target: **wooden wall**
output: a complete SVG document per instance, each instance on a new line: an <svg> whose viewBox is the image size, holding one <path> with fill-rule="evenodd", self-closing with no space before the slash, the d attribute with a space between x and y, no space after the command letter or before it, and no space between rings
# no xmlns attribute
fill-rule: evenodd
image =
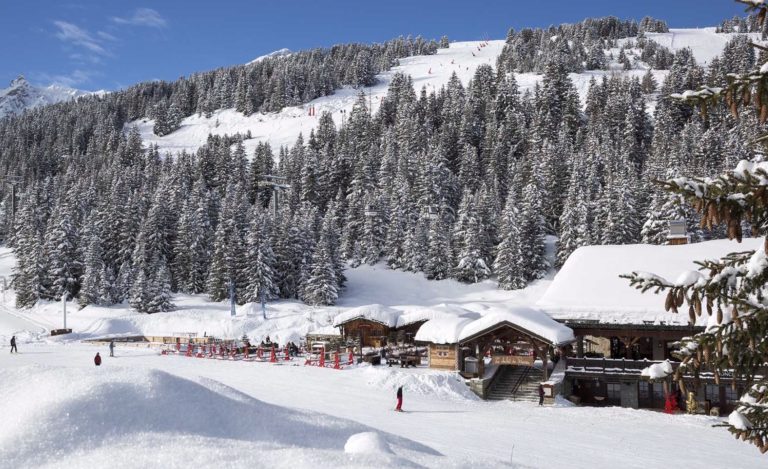
<svg viewBox="0 0 768 469"><path fill-rule="evenodd" d="M357 319L343 324L343 331L344 339L355 340L362 336L363 347L379 347L386 344L382 342L382 336L385 343L390 333L390 328L382 324L364 319Z"/></svg>
<svg viewBox="0 0 768 469"><path fill-rule="evenodd" d="M449 370L457 370L457 345L453 344L445 345L433 344L429 343L429 364L430 368Z"/></svg>

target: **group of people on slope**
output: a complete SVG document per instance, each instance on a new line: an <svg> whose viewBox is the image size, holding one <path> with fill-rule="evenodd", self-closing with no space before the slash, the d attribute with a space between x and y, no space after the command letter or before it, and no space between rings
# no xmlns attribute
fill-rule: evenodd
<svg viewBox="0 0 768 469"><path fill-rule="evenodd" d="M94 362L95 366L100 366L102 362L102 360L99 352L97 352L94 358ZM110 340L109 347L109 351L110 357L114 357L114 351L115 345L114 340Z"/></svg>

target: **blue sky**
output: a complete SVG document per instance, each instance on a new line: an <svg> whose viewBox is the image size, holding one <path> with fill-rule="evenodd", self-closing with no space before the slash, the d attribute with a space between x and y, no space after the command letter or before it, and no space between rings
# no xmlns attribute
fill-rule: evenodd
<svg viewBox="0 0 768 469"><path fill-rule="evenodd" d="M65 0L6 0L0 10L0 89L21 73L35 84L57 83L89 90L102 89L112 90L146 80L159 79L171 80L190 73L249 61L258 56L284 47L295 50L348 42L375 42L410 34L433 38L447 34L451 40L502 39L509 27L539 27L580 20L589 17L612 15L624 18L639 18L648 15L667 20L671 27L692 27L714 25L723 19L743 12L743 7L730 0L506 0L474 2L470 0L382 0L376 3L359 0L281 0L206 1L190 0L141 1Z"/></svg>

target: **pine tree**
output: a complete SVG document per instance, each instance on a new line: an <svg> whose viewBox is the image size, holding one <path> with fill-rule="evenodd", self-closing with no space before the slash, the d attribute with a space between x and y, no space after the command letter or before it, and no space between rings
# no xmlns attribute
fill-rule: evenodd
<svg viewBox="0 0 768 469"><path fill-rule="evenodd" d="M108 280L103 277L106 268L102 256L101 239L98 233L95 233L90 236L88 247L85 258L85 266L81 289L79 293L79 304L84 307L90 304L102 305L111 303L111 298L104 295L109 288L105 284Z"/></svg>
<svg viewBox="0 0 768 469"><path fill-rule="evenodd" d="M520 226L521 222L519 210L516 205L516 196L511 190L506 201L501 221L501 241L499 245L493 267L498 279L499 288L506 290L512 290L524 288L527 283L524 273L522 245Z"/></svg>
<svg viewBox="0 0 768 469"><path fill-rule="evenodd" d="M424 261L424 272L427 278L433 280L440 280L448 278L451 273L451 267L453 262L449 236L450 228L446 212L437 214L436 218L431 221L429 228L428 241L426 257Z"/></svg>
<svg viewBox="0 0 768 469"><path fill-rule="evenodd" d="M336 277L335 268L330 250L328 234L324 232L321 236L312 259L311 272L303 288L302 300L313 305L334 305L338 297L338 282Z"/></svg>
<svg viewBox="0 0 768 469"><path fill-rule="evenodd" d="M523 189L520 219L520 229L521 249L523 257L522 268L524 278L528 281L540 279L547 273L548 263L545 256L544 221L541 212L541 199L537 185L532 181Z"/></svg>
<svg viewBox="0 0 768 469"><path fill-rule="evenodd" d="M276 280L275 269L276 261L271 243L270 227L267 216L256 209L252 215L251 225L247 240L248 248L248 283L246 301L271 300L277 298L279 293Z"/></svg>
<svg viewBox="0 0 768 469"><path fill-rule="evenodd" d="M475 283L490 276L491 272L488 266L489 262L483 256L482 224L479 215L475 196L466 191L458 214L459 220L454 230L454 238L456 242L456 257L452 275L457 280L468 283Z"/></svg>

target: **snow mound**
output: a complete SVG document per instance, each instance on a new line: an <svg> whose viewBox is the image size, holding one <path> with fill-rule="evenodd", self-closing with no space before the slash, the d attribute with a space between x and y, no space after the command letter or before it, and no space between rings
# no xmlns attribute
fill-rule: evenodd
<svg viewBox="0 0 768 469"><path fill-rule="evenodd" d="M74 467L90 467L109 462L110 467L137 467L149 462L156 467L187 467L191 464L215 463L219 467L245 467L249 465L275 465L285 467L285 461L302 462L297 467L322 466L360 467L369 466L372 461L344 455L341 444L352 435L370 431L369 427L321 414L284 408L262 402L213 380L192 381L159 371L108 367L96 368L53 368L37 366L0 370L5 396L0 405L4 425L0 429L0 467L40 467L44 465ZM435 450L390 434L387 446L395 445L397 454L413 455L422 462L436 455ZM386 466L409 465L410 460L389 456L380 462Z"/></svg>
<svg viewBox="0 0 768 469"><path fill-rule="evenodd" d="M477 396L470 390L459 376L455 373L423 369L403 371L396 368L367 366L351 370L349 372L361 373L369 386L378 389L387 389L392 391L393 398L398 387L402 386L404 391L406 404L408 394L414 394L433 397L438 399L459 400L480 400Z"/></svg>
<svg viewBox="0 0 768 469"><path fill-rule="evenodd" d="M375 432L365 432L351 435L344 446L344 452L352 454L357 454L361 453L368 454L391 454L392 452L386 440L379 434Z"/></svg>
<svg viewBox="0 0 768 469"><path fill-rule="evenodd" d="M669 360L664 360L666 361L660 363L654 364L646 368L641 371L641 376L648 377L653 380L662 379L667 377L673 373L673 368Z"/></svg>

